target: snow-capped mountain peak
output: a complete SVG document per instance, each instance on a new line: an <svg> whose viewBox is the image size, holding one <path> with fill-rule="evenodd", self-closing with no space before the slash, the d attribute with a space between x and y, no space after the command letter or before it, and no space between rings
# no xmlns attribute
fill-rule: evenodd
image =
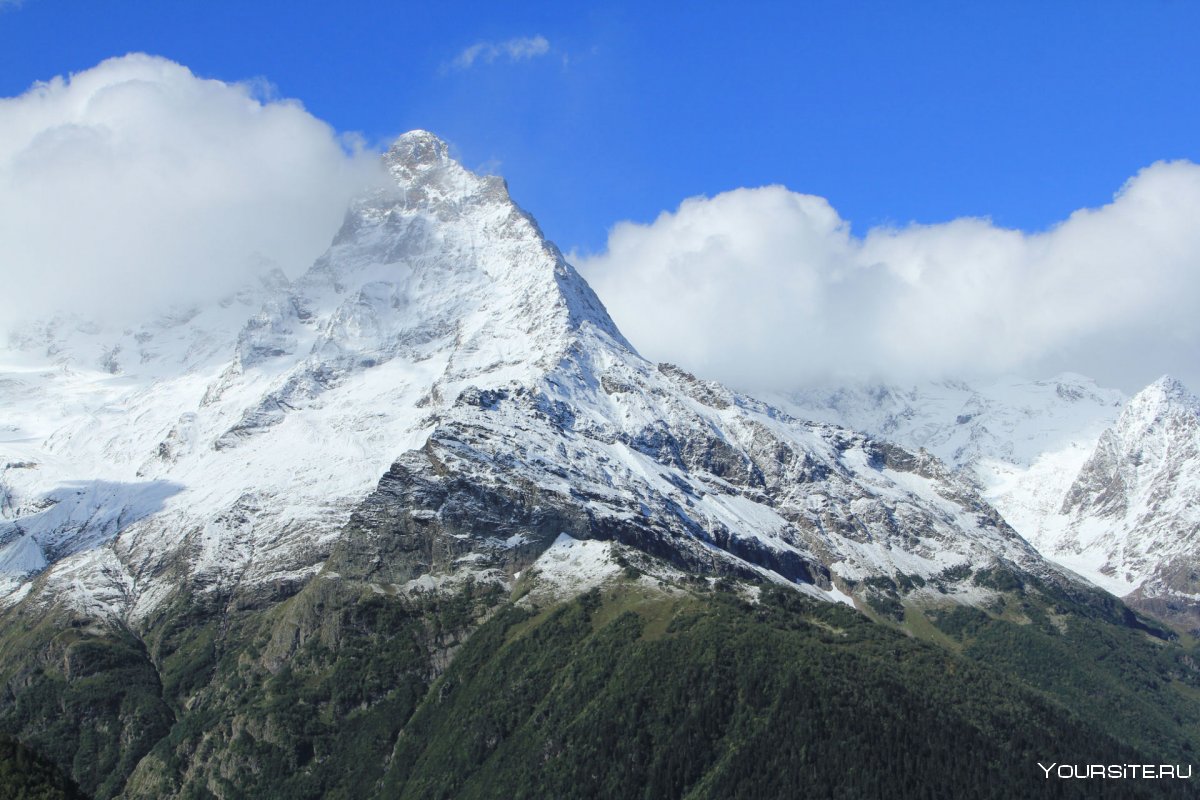
<svg viewBox="0 0 1200 800"><path fill-rule="evenodd" d="M1102 434L1094 452L1081 471L1063 504L1063 512L1085 514L1101 511L1111 514L1128 511L1132 494L1148 491L1147 484L1163 480L1175 481L1178 469L1188 467L1186 461L1193 453L1200 424L1200 402L1180 381L1164 375L1133 397L1122 412L1115 425Z"/></svg>
<svg viewBox="0 0 1200 800"><path fill-rule="evenodd" d="M1124 410L1116 426L1116 430L1122 437L1141 436L1170 424L1174 418L1185 421L1200 415L1200 400L1183 383L1169 375L1164 375L1134 396Z"/></svg>
<svg viewBox="0 0 1200 800"><path fill-rule="evenodd" d="M382 157L382 163L391 179L393 192L398 189L400 202L411 207L422 206L429 210L442 210L449 216L461 209L462 204L483 199L501 202L510 202L504 180L496 176L482 176L472 173L451 157L447 143L427 131L412 131L397 138ZM397 199L394 193L389 201Z"/></svg>
<svg viewBox="0 0 1200 800"><path fill-rule="evenodd" d="M474 175L449 157L446 143L423 131L401 136L383 159L391 180L355 200L333 245L305 273L292 281L276 268L217 306L179 310L145 325L114 331L84 320L60 320L11 336L0 358L0 406L6 413L0 436L0 464L31 465L3 471L4 502L0 527L0 564L23 568L86 553L89 558L110 559L111 551L95 547L131 527L157 527L151 517L176 518L155 535L124 534L125 545L153 564L182 546L198 555L192 566L202 574L239 575L249 562L249 544L232 542L211 523L232 507L271 535L279 562L311 570L321 549L312 532L330 537L353 505L370 491L395 457L425 440L431 420L469 387L481 389L535 381L587 336L628 348L590 288L509 196L501 178Z"/></svg>
<svg viewBox="0 0 1200 800"><path fill-rule="evenodd" d="M415 129L399 136L390 146L384 156L384 162L394 168L405 166L411 169L423 167L440 166L456 163L450 157L447 143L427 130Z"/></svg>
<svg viewBox="0 0 1200 800"><path fill-rule="evenodd" d="M337 547L397 554L359 566L399 591L435 573L506 582L561 537L615 541L694 571L750 575L791 583L829 600L878 590L874 576L930 595L979 602L987 592L966 578L973 568L1001 565L1050 577L1053 570L967 486L932 460L829 425L806 423L671 366L646 363L619 333L592 290L510 197L501 179L475 175L450 158L446 144L424 131L402 136L382 159L391 180L355 200L329 250L294 281L276 274L251 292L216 308L197 308L159 327L113 332L81 326L53 352L74 365L70 373L40 359L39 341L0 353L0 402L15 412L1 440L0 565L7 565L10 603L31 590L27 571L46 567L37 597L97 614L140 619L185 584L198 594L222 587L276 593L312 580ZM96 352L109 352L116 372L96 363ZM50 404L26 401L35 385Z"/></svg>

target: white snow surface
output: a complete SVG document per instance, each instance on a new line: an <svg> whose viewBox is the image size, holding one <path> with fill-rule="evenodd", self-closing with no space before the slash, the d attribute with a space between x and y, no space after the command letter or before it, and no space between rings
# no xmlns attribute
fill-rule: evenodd
<svg viewBox="0 0 1200 800"><path fill-rule="evenodd" d="M1098 387L1090 378L1065 372L1046 381L1011 377L986 382L938 381L905 387L870 384L808 389L770 398L796 416L828 422L877 435L912 449L924 448L955 469L997 462L1028 468L1046 453L1081 447L1089 450L1104 429L1114 423L1128 399L1118 390Z"/></svg>
<svg viewBox="0 0 1200 800"><path fill-rule="evenodd" d="M1194 607L1200 598L1200 582L1195 577L1200 561L1200 400L1171 376L1164 376L1132 398L1115 425L1105 431L1070 486L1060 508L1049 519L1037 544L1044 552L1087 575L1122 597L1137 591L1142 597L1181 600Z"/></svg>
<svg viewBox="0 0 1200 800"><path fill-rule="evenodd" d="M563 532L532 565L540 589L556 596L567 597L597 587L617 577L622 569L615 559L615 545L611 542L583 540L576 540Z"/></svg>
<svg viewBox="0 0 1200 800"><path fill-rule="evenodd" d="M904 388L884 386L806 390L776 400L794 414L855 427L910 448L924 448L970 478L1013 527L1047 557L1117 595L1196 600L1182 572L1193 573L1200 546L1200 403L1178 380L1165 375L1130 400L1081 376L1067 373L1046 381L1008 379L978 386L954 381Z"/></svg>
<svg viewBox="0 0 1200 800"><path fill-rule="evenodd" d="M0 581L8 602L63 602L88 613L139 619L169 597L181 574L210 589L278 580L305 580L316 573L355 507L401 454L435 444L447 468L469 470L482 485L519 480L586 505L597 520L633 520L662 529L706 559L750 559L752 569L778 576L803 562L815 568L813 594L843 600L848 582L876 573L935 574L951 566L1004 560L1043 573L1051 568L964 483L927 457L885 452L870 438L825 424L809 423L672 367L642 360L617 330L590 288L509 197L502 179L474 175L449 158L444 142L420 130L400 137L384 158L396 184L356 200L329 250L294 281L275 269L214 306L174 309L135 328L114 331L75 316L12 332L0 348ZM538 562L543 575L603 573L602 543L559 541ZM923 417L899 413L895 425L920 432L922 445L967 453L977 438L933 430ZM1099 419L1118 398L1087 389L1084 405ZM1022 464L1027 450L1015 444L1006 463ZM1076 391L1056 383L1043 392ZM1018 414L1013 425L1036 425ZM46 578L31 594L33 575Z"/></svg>

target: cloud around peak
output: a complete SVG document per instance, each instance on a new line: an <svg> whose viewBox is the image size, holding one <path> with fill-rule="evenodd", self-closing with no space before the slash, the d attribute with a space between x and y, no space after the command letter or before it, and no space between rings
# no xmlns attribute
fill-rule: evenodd
<svg viewBox="0 0 1200 800"><path fill-rule="evenodd" d="M986 219L964 218L940 224L877 228L859 237L825 199L771 186L689 199L649 224L621 222L611 230L606 253L575 259L624 332L645 354L748 389L771 389L836 378L910 379L1074 370L1133 392L1164 371L1200 387L1200 165L1178 161L1154 163L1130 179L1106 206L1078 211L1048 231L1029 233L997 227ZM378 175L378 154L361 150L292 100L273 98L269 85L202 79L170 60L134 54L37 85L0 103L0 324L63 310L137 320L171 302L201 302L232 290L265 261L298 275L327 247L353 194ZM477 50L467 64L546 51L549 43L537 36Z"/></svg>
<svg viewBox="0 0 1200 800"><path fill-rule="evenodd" d="M294 276L324 250L341 221L349 198L374 176L377 158L341 137L293 100L272 98L265 82L230 83L200 78L182 66L163 58L133 54L108 60L83 72L38 83L17 97L0 99L0 276L6 288L0 306L5 319L68 310L113 317L150 312L166 303L201 300L246 281L254 265L272 261Z"/></svg>
<svg viewBox="0 0 1200 800"><path fill-rule="evenodd" d="M1074 369L1133 390L1163 371L1195 371L1200 351L1200 192L1200 165L1182 161L1157 163L1139 172L1102 208L1080 210L1050 230L1032 234L997 227L986 219L964 218L941 224L877 228L858 238L825 199L771 186L690 199L648 224L620 223L611 230L606 253L576 260L626 334L651 358L677 361L698 372L751 389L786 389L802 383L851 378L898 380Z"/></svg>

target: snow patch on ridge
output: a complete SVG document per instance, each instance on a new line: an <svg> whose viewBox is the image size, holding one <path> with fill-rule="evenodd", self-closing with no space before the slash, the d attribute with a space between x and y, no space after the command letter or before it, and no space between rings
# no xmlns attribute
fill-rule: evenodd
<svg viewBox="0 0 1200 800"><path fill-rule="evenodd" d="M615 559L615 546L610 542L575 539L565 533L561 533L533 564L531 568L536 574L536 583L535 593L564 598L601 586L619 575L622 569Z"/></svg>

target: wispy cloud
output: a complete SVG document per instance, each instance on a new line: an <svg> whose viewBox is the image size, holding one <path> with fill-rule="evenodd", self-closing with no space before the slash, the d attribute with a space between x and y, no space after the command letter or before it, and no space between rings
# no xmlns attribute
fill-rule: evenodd
<svg viewBox="0 0 1200 800"><path fill-rule="evenodd" d="M500 60L515 62L527 60L547 54L550 50L550 42L540 34L530 37L519 37L500 42L479 42L464 49L445 67L446 69L461 70L469 69L478 63L490 64Z"/></svg>

